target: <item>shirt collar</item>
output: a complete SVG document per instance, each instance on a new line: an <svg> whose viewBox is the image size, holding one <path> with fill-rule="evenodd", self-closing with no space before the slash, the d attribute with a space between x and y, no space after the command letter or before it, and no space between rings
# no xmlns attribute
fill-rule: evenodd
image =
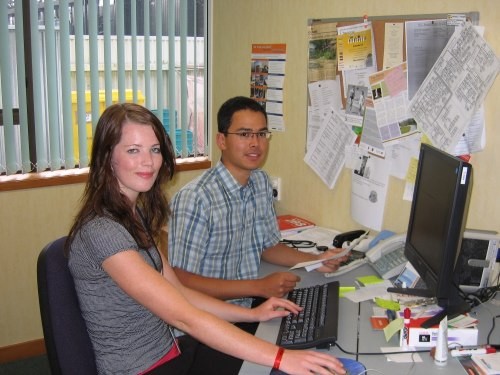
<svg viewBox="0 0 500 375"><path fill-rule="evenodd" d="M239 194L239 191L253 188L254 184L254 171L251 172L249 178L248 182L244 187L238 182L221 161L218 161L215 167L217 173L223 182L227 190L232 194Z"/></svg>

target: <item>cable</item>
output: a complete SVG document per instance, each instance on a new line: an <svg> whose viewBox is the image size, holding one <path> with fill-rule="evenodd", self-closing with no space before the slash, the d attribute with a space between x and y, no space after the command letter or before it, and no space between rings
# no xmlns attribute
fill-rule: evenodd
<svg viewBox="0 0 500 375"><path fill-rule="evenodd" d="M495 328L495 320L500 317L500 315L497 315L492 318L492 326L487 336L487 345L490 345L490 339L491 335Z"/></svg>
<svg viewBox="0 0 500 375"><path fill-rule="evenodd" d="M404 351L382 352L351 352L344 349L336 341L335 346L337 346L339 350L346 354L355 355L357 359L359 355L377 355L400 354L411 354L412 364L408 372L409 375L415 367L414 367L416 363L414 359L414 355L420 353L428 353L432 350L424 350ZM386 374L378 370L368 368L361 372L356 375L366 374L370 371L371 372L376 372L380 374Z"/></svg>
<svg viewBox="0 0 500 375"><path fill-rule="evenodd" d="M493 299L500 290L500 285L495 286L487 287L479 289L472 293L465 293L461 290L461 295L464 300L473 308L490 300Z"/></svg>
<svg viewBox="0 0 500 375"><path fill-rule="evenodd" d="M500 273L497 279L497 285L480 289L473 293L469 293L467 294L462 292L462 296L467 303L473 308L478 306L483 305L487 302L495 298L497 293L500 291L500 283L499 285L500 277ZM496 319L500 317L500 315L494 316L492 312L484 306L485 309L491 313L492 317L492 325L490 330L487 336L486 344L489 345L496 346L500 345L499 343L493 344L490 343L491 336L495 328L496 324Z"/></svg>
<svg viewBox="0 0 500 375"><path fill-rule="evenodd" d="M356 374L357 375L368 374L368 372L374 372L384 375L385 373L376 369L371 369L370 368L363 370L363 371Z"/></svg>
<svg viewBox="0 0 500 375"><path fill-rule="evenodd" d="M400 351L386 352L351 352L344 349L337 343L336 341L335 346L337 346L339 350L346 354L357 356L358 355L378 355L397 354L401 354L420 353L428 353L432 350L418 350L404 351L398 350Z"/></svg>

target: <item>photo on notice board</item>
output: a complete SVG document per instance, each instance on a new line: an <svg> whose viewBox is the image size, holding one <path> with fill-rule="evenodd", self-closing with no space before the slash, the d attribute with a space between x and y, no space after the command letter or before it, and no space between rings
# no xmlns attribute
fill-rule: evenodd
<svg viewBox="0 0 500 375"><path fill-rule="evenodd" d="M363 116L365 107L365 102L368 92L368 88L365 86L349 85L347 90L348 94L347 97L347 101L345 110L347 114L355 115L359 116Z"/></svg>
<svg viewBox="0 0 500 375"><path fill-rule="evenodd" d="M337 23L324 22L314 20L310 22L308 31L309 41L309 58L308 83L327 80L335 80L337 75Z"/></svg>

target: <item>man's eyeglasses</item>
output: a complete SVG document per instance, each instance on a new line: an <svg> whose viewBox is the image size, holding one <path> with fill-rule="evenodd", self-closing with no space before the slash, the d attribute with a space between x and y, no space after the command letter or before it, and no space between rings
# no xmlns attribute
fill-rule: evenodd
<svg viewBox="0 0 500 375"><path fill-rule="evenodd" d="M264 131L252 132L246 131L243 131L239 132L225 132L226 135L232 134L233 135L237 135L240 139L245 140L255 137L258 139L262 139L262 140L266 139L270 139L270 138L272 134L270 131Z"/></svg>

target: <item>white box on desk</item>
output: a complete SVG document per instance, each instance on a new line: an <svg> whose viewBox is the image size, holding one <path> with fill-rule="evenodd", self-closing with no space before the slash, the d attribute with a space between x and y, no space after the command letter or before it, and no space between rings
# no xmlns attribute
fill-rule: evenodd
<svg viewBox="0 0 500 375"><path fill-rule="evenodd" d="M409 332L409 341L408 346L413 347L435 347L437 341L438 327L432 328L410 327ZM448 327L448 345L452 344L466 346L475 346L478 342L478 331L477 327L469 328L452 328ZM400 346L402 346L402 336L400 333Z"/></svg>

